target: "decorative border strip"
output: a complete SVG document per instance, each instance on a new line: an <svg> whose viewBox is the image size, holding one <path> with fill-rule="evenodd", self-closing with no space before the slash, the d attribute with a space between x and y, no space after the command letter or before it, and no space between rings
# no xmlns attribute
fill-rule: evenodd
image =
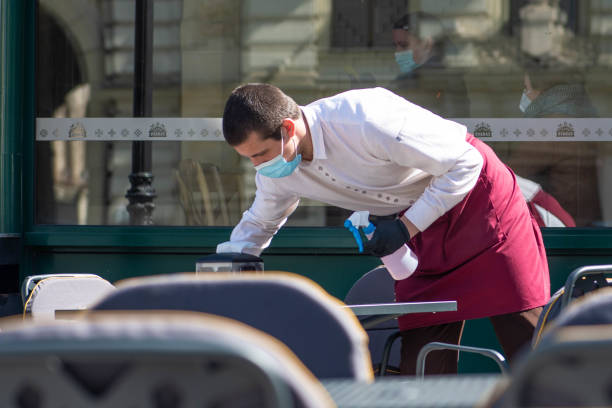
<svg viewBox="0 0 612 408"><path fill-rule="evenodd" d="M108 141L142 141L146 140L159 141L223 141L221 118L36 118L36 141L67 140ZM469 132L486 141L530 142L553 141L561 142L576 141L612 141L612 118L476 118L454 118L453 120L467 126Z"/></svg>
<svg viewBox="0 0 612 408"><path fill-rule="evenodd" d="M548 141L563 142L590 141L588 142L612 141L612 119L608 118L519 118L512 119L487 118L458 118L453 120L465 125L470 133L484 141L525 142L544 142Z"/></svg>
<svg viewBox="0 0 612 408"><path fill-rule="evenodd" d="M222 133L222 118L36 118L36 141L65 140L108 141L143 141L147 140L158 141L224 141Z"/></svg>

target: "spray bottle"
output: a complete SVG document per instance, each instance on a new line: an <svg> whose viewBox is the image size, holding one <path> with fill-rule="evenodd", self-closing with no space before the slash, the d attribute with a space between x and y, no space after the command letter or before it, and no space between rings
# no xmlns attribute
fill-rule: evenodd
<svg viewBox="0 0 612 408"><path fill-rule="evenodd" d="M381 258L391 276L396 280L400 280L408 278L416 269L418 264L418 260L416 256L405 243L395 252ZM363 252L363 243L359 228L362 228L366 238L370 239L374 233L375 227L369 220L369 211L356 211L344 222L344 227L348 229L352 232L359 248L359 252Z"/></svg>

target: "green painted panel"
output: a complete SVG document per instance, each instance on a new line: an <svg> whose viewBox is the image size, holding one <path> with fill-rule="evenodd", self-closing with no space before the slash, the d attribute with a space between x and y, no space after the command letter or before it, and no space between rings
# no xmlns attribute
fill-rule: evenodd
<svg viewBox="0 0 612 408"><path fill-rule="evenodd" d="M29 250L29 256L31 263L20 279L29 274L60 273L92 273L97 274L113 282L131 277L194 271L196 259L206 254L188 253L157 253L145 251L116 253L106 252L38 251ZM343 299L353 283L363 274L381 263L377 258L357 255L336 256L320 255L263 255L266 270L277 270L293 272L307 277L318 283L333 296Z"/></svg>
<svg viewBox="0 0 612 408"><path fill-rule="evenodd" d="M228 241L232 228L198 227L166 227L154 226L150 227L66 226L49 226L37 225L25 231L25 244L29 246L72 247L118 247L169 248L214 248L218 242ZM351 234L346 229L337 227L289 227L281 229L272 242L270 250L288 250L309 253L321 251L332 252L355 253L356 246ZM590 255L595 252L612 253L612 228L599 229L549 228L542 231L548 255L562 255L568 253L575 255ZM26 197L26 205L32 198Z"/></svg>
<svg viewBox="0 0 612 408"><path fill-rule="evenodd" d="M0 233L21 233L22 209L21 196L22 150L22 130L24 98L23 41L24 1L2 1L0 5L1 14L0 35L0 59L2 64L0 71L0 213Z"/></svg>
<svg viewBox="0 0 612 408"><path fill-rule="evenodd" d="M266 269L271 270L275 269L289 271L308 277L318 283L332 295L342 300L354 282L365 273L381 264L378 258L357 255L337 256L327 255L291 256L268 255L263 257Z"/></svg>

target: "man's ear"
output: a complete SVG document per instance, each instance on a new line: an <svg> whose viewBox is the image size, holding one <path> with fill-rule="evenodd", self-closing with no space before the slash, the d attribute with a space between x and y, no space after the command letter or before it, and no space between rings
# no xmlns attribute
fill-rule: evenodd
<svg viewBox="0 0 612 408"><path fill-rule="evenodd" d="M285 118L282 123L282 127L285 131L288 137L292 137L295 134L296 128L294 120L289 118Z"/></svg>

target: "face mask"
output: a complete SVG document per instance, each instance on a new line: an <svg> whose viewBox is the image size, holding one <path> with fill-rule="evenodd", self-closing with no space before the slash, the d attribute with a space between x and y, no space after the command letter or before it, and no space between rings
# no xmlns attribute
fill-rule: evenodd
<svg viewBox="0 0 612 408"><path fill-rule="evenodd" d="M288 162L283 158L284 148L284 144L281 138L281 152L279 155L268 161L255 166L256 171L261 175L272 178L279 178L288 176L294 171L301 161L302 155L298 153L293 160ZM294 148L295 146L295 140L294 142Z"/></svg>
<svg viewBox="0 0 612 408"><path fill-rule="evenodd" d="M401 72L404 73L409 73L421 65L415 62L412 50L405 50L407 51L395 52L395 59L398 65Z"/></svg>
<svg viewBox="0 0 612 408"><path fill-rule="evenodd" d="M531 103L532 102L529 98L526 93L526 90L524 90L519 104L519 110L520 108L521 112L525 112L528 107Z"/></svg>

